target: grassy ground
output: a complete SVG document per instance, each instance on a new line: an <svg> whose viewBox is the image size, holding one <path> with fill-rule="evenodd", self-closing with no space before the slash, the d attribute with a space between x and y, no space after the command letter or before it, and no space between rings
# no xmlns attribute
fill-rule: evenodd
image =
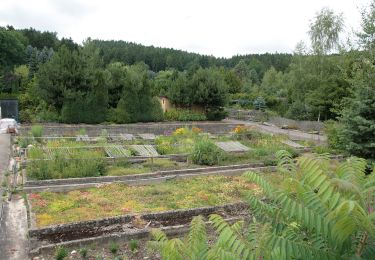
<svg viewBox="0 0 375 260"><path fill-rule="evenodd" d="M129 186L122 184L117 184L105 185L95 188L64 193L43 192L30 194L29 199L31 203L33 212L36 216L36 222L38 227L56 224L87 220L133 213L156 212L175 209L182 209L206 206L210 206L241 201L244 193L249 191L259 193L260 191L257 186L248 182L242 177L207 176L187 180L171 181L157 185L137 186ZM267 177L273 180L278 180L270 175Z"/></svg>
<svg viewBox="0 0 375 260"><path fill-rule="evenodd" d="M172 161L168 159L160 158L154 158L153 160L149 159L145 162L140 164L133 164L127 163L123 164L119 163L114 165L107 168L106 175L111 176L123 176L128 175L145 173L164 170L171 170L185 168L190 168L195 166L193 165L188 165L187 163Z"/></svg>

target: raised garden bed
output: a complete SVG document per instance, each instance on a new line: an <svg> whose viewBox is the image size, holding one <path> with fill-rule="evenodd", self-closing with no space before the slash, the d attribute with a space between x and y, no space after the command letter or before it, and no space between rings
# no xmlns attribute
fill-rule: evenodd
<svg viewBox="0 0 375 260"><path fill-rule="evenodd" d="M140 186L131 186L120 184L102 185L98 187L85 190L72 191L67 193L57 193L49 192L33 193L29 195L30 203L36 226L40 227L49 225L94 219L131 213L158 212L168 210L217 205L241 201L242 191L249 190L257 190L256 186L247 182L244 178L240 177L209 176L177 181L164 182L158 185Z"/></svg>

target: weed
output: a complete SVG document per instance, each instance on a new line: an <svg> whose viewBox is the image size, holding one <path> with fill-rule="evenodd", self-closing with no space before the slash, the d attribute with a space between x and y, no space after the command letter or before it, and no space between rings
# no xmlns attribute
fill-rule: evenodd
<svg viewBox="0 0 375 260"><path fill-rule="evenodd" d="M115 253L116 255L119 249L119 245L117 243L113 242L111 242L109 246L110 252L115 255Z"/></svg>
<svg viewBox="0 0 375 260"><path fill-rule="evenodd" d="M57 260L61 260L65 259L68 255L68 251L65 247L61 246L59 247L58 247L56 251L55 258Z"/></svg>
<svg viewBox="0 0 375 260"><path fill-rule="evenodd" d="M86 258L88 254L88 249L86 248L81 248L79 251L80 254L82 258Z"/></svg>
<svg viewBox="0 0 375 260"><path fill-rule="evenodd" d="M39 125L35 125L31 127L31 135L35 138L41 138L43 135L43 126Z"/></svg>
<svg viewBox="0 0 375 260"><path fill-rule="evenodd" d="M131 252L134 253L136 253L138 250L139 245L138 244L138 240L131 239L129 243L129 247Z"/></svg>
<svg viewBox="0 0 375 260"><path fill-rule="evenodd" d="M81 135L86 135L87 134L86 129L82 128L80 128L78 134Z"/></svg>

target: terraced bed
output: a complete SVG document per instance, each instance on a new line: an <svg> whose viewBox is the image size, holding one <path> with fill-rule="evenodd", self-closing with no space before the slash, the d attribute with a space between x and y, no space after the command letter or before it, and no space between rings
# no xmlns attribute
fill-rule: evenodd
<svg viewBox="0 0 375 260"><path fill-rule="evenodd" d="M66 193L61 193L45 192L28 194L36 226L41 227L57 224L96 219L134 213L159 212L169 210L193 208L207 206L221 205L229 203L241 202L245 192L250 192L257 193L261 192L256 185L250 183L243 177L207 176L184 180L174 181L170 181L156 185L138 186L129 186L122 184L117 184L103 185L85 190L79 190ZM276 182L280 180L275 174L267 174L269 179Z"/></svg>

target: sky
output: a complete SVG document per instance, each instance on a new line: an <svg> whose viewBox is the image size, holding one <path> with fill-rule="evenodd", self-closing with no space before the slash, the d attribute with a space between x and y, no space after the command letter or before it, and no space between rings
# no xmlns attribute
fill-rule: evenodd
<svg viewBox="0 0 375 260"><path fill-rule="evenodd" d="M228 0L224 1L218 0L112 0L0 0L0 26L12 25L16 28L32 28L57 32L59 37L71 37L74 41L81 43L89 37L93 39L116 40L123 40L142 44L179 49L219 57L229 57L240 54L261 53L270 52L291 53L299 41L309 42L308 34L309 26L316 13L324 7L332 8L336 13L343 13L345 21L345 32L343 39L354 31L359 29L360 23L360 10L369 4L369 0Z"/></svg>

